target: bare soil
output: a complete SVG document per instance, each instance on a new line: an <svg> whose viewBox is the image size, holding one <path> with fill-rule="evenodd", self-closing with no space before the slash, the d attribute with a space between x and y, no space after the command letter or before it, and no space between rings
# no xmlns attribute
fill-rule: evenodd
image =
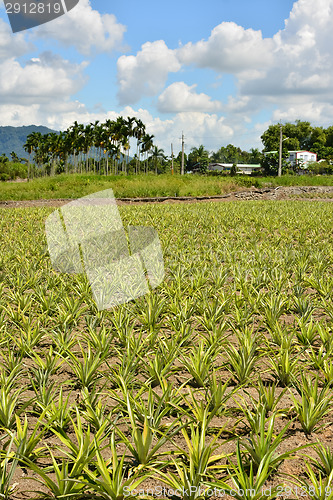
<svg viewBox="0 0 333 500"><path fill-rule="evenodd" d="M117 199L117 205L140 205L148 203L158 204L159 203L184 203L207 202L243 201L252 200L289 200L312 201L323 201L328 202L333 201L333 187L329 186L289 186L287 187L265 188L260 189L252 188L245 189L244 191L233 192L219 196L174 197L129 198ZM16 200L0 201L0 208L31 207L60 207L72 201L72 199L44 199L40 200Z"/></svg>

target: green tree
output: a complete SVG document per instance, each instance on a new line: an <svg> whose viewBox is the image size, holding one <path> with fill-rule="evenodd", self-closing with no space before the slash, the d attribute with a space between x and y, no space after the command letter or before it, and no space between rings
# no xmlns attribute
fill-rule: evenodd
<svg viewBox="0 0 333 500"><path fill-rule="evenodd" d="M258 148L251 148L250 151L249 163L252 164L260 164L262 160L262 154Z"/></svg>
<svg viewBox="0 0 333 500"><path fill-rule="evenodd" d="M280 135L280 125L276 125L272 125L262 134L261 139L264 146L264 152L273 151L279 151ZM288 150L299 150L300 146L299 141L297 137L292 137L292 131L287 125L283 125L283 146ZM291 127L294 131L293 133L295 136L295 127Z"/></svg>
<svg viewBox="0 0 333 500"><path fill-rule="evenodd" d="M148 156L153 147L153 141L154 135L145 134L142 138L141 143L141 153L146 155L145 161L144 162L146 166L145 167L146 174L148 171Z"/></svg>
<svg viewBox="0 0 333 500"><path fill-rule="evenodd" d="M154 166L156 176L158 173L158 164L163 162L166 158L164 154L164 150L159 148L156 146L155 145L151 151L151 156Z"/></svg>
<svg viewBox="0 0 333 500"><path fill-rule="evenodd" d="M261 165L264 171L265 175L272 176L277 176L278 174L279 156L279 152L274 152L276 153L264 154L262 158ZM289 166L289 162L287 161L288 155L288 151L284 147L282 154L282 173L285 173Z"/></svg>
<svg viewBox="0 0 333 500"><path fill-rule="evenodd" d="M211 154L211 159L213 162L230 163L249 163L250 159L250 153L242 150L242 149L231 144L227 144L229 145L220 148L217 152Z"/></svg>
<svg viewBox="0 0 333 500"><path fill-rule="evenodd" d="M237 173L237 164L235 163L234 162L230 170L230 174L231 176L235 176Z"/></svg>
<svg viewBox="0 0 333 500"><path fill-rule="evenodd" d="M193 168L197 168L203 173L207 171L207 169L209 162L209 152L205 149L203 145L200 145L198 148L194 147L192 148L190 153L188 156L186 166L187 170L192 170Z"/></svg>
<svg viewBox="0 0 333 500"><path fill-rule="evenodd" d="M11 158L13 162L15 162L19 163L20 161L20 160L17 154L16 154L13 150L10 155L11 155Z"/></svg>

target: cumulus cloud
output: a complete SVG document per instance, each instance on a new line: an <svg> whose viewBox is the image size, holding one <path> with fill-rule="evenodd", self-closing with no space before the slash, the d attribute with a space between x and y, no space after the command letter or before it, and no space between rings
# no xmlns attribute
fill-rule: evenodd
<svg viewBox="0 0 333 500"><path fill-rule="evenodd" d="M63 100L29 106L22 104L0 104L0 125L9 125L16 126L36 124L44 125L55 130L65 130L76 120L80 123L88 124L97 120L103 122L108 119L115 120L119 116L135 116L145 123L147 132L154 135L154 142L169 155L170 151L170 144L173 143L175 153L181 149L181 132L186 130L185 137L186 144L185 151L190 153L190 149L198 144L207 144L207 136L214 139L209 141L211 149L217 148L232 141L234 137L234 130L224 119L216 114L212 114L200 112L178 113L171 118L163 120L159 117L155 117L146 109L140 108L136 110L129 106L124 107L119 113L102 111L95 112L88 109L84 104L77 101L67 101ZM132 147L136 148L133 142Z"/></svg>
<svg viewBox="0 0 333 500"><path fill-rule="evenodd" d="M194 87L190 87L180 82L173 83L163 90L169 71L185 71L189 67L212 69L220 75L232 74L236 77L237 95L229 96L228 103L219 109L230 117L231 113L244 114L248 120L263 109L276 107L275 120L277 115L289 120L313 116L315 123L327 123L328 115L325 111L333 104L333 0L298 0L294 4L289 17L285 22L285 27L270 38L263 38L261 31L243 28L232 22L224 22L215 27L206 39L191 42L171 51L162 40L143 47L141 51L134 55L121 58L118 67L121 103L126 104L137 102L143 96L153 96L162 93L157 100L157 108L160 112L201 111L214 111L214 103L207 94L197 94ZM152 57L153 47L160 56Z"/></svg>
<svg viewBox="0 0 333 500"><path fill-rule="evenodd" d="M232 22L223 22L212 30L210 37L206 40L202 40L195 43L190 42L178 50L178 56L181 62L186 65L193 64L202 68L211 68L217 71L227 73L235 73L249 69L265 68L271 61L273 44L271 39L263 39L261 31L250 29L246 29Z"/></svg>
<svg viewBox="0 0 333 500"><path fill-rule="evenodd" d="M0 18L0 61L8 59L10 57L14 58L19 57L25 54L33 48L31 43L27 42L22 34L17 34L14 38L13 36L9 24L4 21Z"/></svg>
<svg viewBox="0 0 333 500"><path fill-rule="evenodd" d="M83 85L85 81L82 71L86 63L74 64L51 53L46 52L42 54L37 58L30 59L24 66L13 58L8 59L0 63L0 103L30 105L38 104L42 102L63 98L68 99L70 95L76 93Z"/></svg>
<svg viewBox="0 0 333 500"><path fill-rule="evenodd" d="M144 43L136 54L120 56L117 63L118 77L118 97L123 109L120 114L129 115L136 113L147 125L148 131L156 136L157 143L165 148L185 131L188 147L202 143L207 144L205 137L216 137L215 148L232 141L242 147L260 145L257 139L269 124L267 112L272 112L272 120L292 121L298 118L324 125L332 124L333 100L333 0L297 0L283 28L271 38L264 38L259 30L246 29L231 22L218 24L203 40L195 40L176 49L170 49L163 40ZM98 119L102 121L107 117L115 118L118 113L90 110L72 97L84 83L84 65L74 65L53 56L43 54L23 64L15 59L30 50L26 40L43 37L52 38L69 47L74 45L83 55L94 51L109 52L122 43L124 29L113 16L103 15L93 10L88 0L81 0L80 4L66 16L45 25L24 36L19 34L12 37L8 26L0 19L0 117L2 124L19 124L18 119L27 125L33 121L57 128L65 128L76 120L86 123ZM209 86L200 94L195 85L188 85L181 81L173 83L167 81L169 74L193 69L197 72L207 68L215 71L218 76L228 73L235 76L236 91L227 99L223 94L223 104L209 97ZM130 107L145 97L153 97L159 112L174 113L164 120L141 108L136 112ZM263 110L262 122L248 134L250 120L255 121ZM224 93L223 78L220 88Z"/></svg>
<svg viewBox="0 0 333 500"><path fill-rule="evenodd" d="M118 61L118 75L119 91L118 96L121 104L133 104L137 102L144 96L152 96L161 91L170 72L178 72L182 66L194 65L201 68L211 68L219 72L229 73L242 72L246 70L258 71L258 68L262 70L269 64L272 58L271 52L273 45L272 39L263 39L261 32L250 29L245 29L232 22L225 22L214 28L207 41L203 40L196 43L189 43L178 49L169 49L163 40L145 43L136 55L121 56ZM174 86L169 92L174 91ZM183 95L186 90L182 89Z"/></svg>
<svg viewBox="0 0 333 500"><path fill-rule="evenodd" d="M214 111L216 112L221 109L221 103L218 101L212 101L209 95L202 93L199 94L195 92L196 84L189 86L183 82L175 82L165 89L158 99L158 110L161 112L173 113L177 112L200 111Z"/></svg>
<svg viewBox="0 0 333 500"><path fill-rule="evenodd" d="M332 89L333 79L333 59L332 55L333 39L332 23L333 19L333 0L319 0L315 2L308 0L299 0L294 5L289 18L285 24L285 28L275 35L272 40L274 44L273 57L271 64L267 67L266 74L252 80L240 79L240 90L244 94L276 97L278 101L280 96L286 97L290 96L303 95L305 104L308 95L312 99L330 95L329 100L333 97Z"/></svg>
<svg viewBox="0 0 333 500"><path fill-rule="evenodd" d="M176 72L180 70L181 66L175 51L169 49L163 40L152 42L146 42L136 56L131 55L129 56L124 55L119 58L117 64L119 89L118 96L120 104L133 104L137 102L144 96L152 96L161 91L167 79L169 72Z"/></svg>
<svg viewBox="0 0 333 500"><path fill-rule="evenodd" d="M41 26L34 30L32 37L35 39L43 38L48 39L52 38L58 41L66 47L74 46L78 51L84 55L88 55L93 51L110 53L113 49L122 47L121 46L126 27L118 22L115 16L111 14L101 14L92 8L89 0L80 0L79 4L67 14Z"/></svg>
<svg viewBox="0 0 333 500"><path fill-rule="evenodd" d="M127 105L122 112L123 116L136 116L142 120L146 125L147 130L149 134L154 134L156 143L165 150L165 154L169 154L171 142L174 146L174 150L181 149L181 139L182 131L185 131L186 152L190 152L191 147L207 143L207 136L214 139L214 147L220 147L222 144L230 142L234 136L234 130L226 121L224 117L219 117L216 113L193 112L183 112L177 113L171 118L163 120L159 117L154 117L148 110L142 109L135 110Z"/></svg>

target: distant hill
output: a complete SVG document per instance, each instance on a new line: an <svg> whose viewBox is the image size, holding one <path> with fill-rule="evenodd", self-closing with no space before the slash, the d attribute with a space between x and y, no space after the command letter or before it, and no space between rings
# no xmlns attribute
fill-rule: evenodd
<svg viewBox="0 0 333 500"><path fill-rule="evenodd" d="M30 125L30 126L13 127L11 126L0 126L0 155L5 154L10 160L10 154L13 150L19 157L27 158L28 156L27 152L24 150L23 146L26 142L27 136L34 132L39 132L42 134L46 134L55 131L43 126Z"/></svg>

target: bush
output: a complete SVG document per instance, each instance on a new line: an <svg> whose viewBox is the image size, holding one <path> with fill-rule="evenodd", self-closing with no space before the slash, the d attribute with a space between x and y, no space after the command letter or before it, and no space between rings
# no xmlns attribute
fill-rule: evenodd
<svg viewBox="0 0 333 500"><path fill-rule="evenodd" d="M0 162L0 170L1 180L13 180L19 177L22 178L26 178L27 176L27 166L23 164L19 163L17 163L6 161L8 162Z"/></svg>
<svg viewBox="0 0 333 500"><path fill-rule="evenodd" d="M316 175L321 174L328 174L328 175L332 174L333 168L333 167L329 162L325 161L323 162L313 163L309 165L309 169L308 167L309 172Z"/></svg>
<svg viewBox="0 0 333 500"><path fill-rule="evenodd" d="M235 177L235 181L239 186L246 187L251 187L260 188L261 186L260 182L257 178L241 176L237 176Z"/></svg>

